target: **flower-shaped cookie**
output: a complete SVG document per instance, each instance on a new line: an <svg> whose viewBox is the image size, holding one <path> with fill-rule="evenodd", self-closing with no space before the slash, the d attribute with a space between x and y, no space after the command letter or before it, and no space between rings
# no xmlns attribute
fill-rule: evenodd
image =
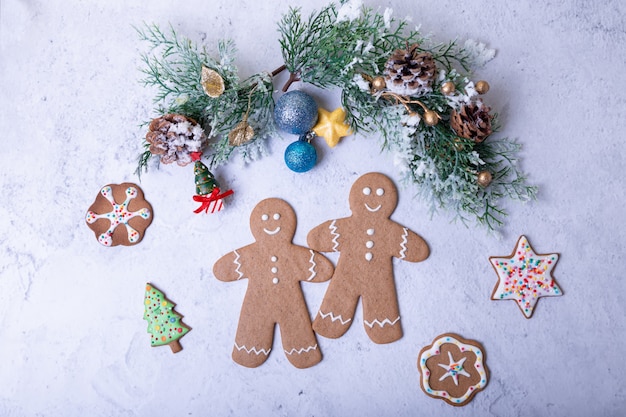
<svg viewBox="0 0 626 417"><path fill-rule="evenodd" d="M455 334L447 333L436 337L432 344L423 348L418 355L417 367L421 375L420 384L423 391L431 397L441 399L454 406L462 406L471 401L475 394L486 386L488 382L489 374L485 362L485 353L481 344L472 340L467 340Z"/></svg>

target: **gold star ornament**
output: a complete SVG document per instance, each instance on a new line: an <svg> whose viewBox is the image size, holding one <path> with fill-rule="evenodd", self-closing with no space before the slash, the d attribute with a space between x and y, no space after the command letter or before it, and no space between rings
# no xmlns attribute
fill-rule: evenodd
<svg viewBox="0 0 626 417"><path fill-rule="evenodd" d="M341 138L353 134L350 128L345 121L346 114L343 108L340 107L331 112L321 108L318 109L318 119L317 123L313 128L314 133L319 137L323 137L330 147L335 147Z"/></svg>

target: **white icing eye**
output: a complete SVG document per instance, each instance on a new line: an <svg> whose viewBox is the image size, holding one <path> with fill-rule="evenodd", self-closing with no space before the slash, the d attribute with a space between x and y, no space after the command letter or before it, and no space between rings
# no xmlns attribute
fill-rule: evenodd
<svg viewBox="0 0 626 417"><path fill-rule="evenodd" d="M270 217L266 214L263 214L261 217L262 221L267 221L269 218Z"/></svg>
<svg viewBox="0 0 626 417"><path fill-rule="evenodd" d="M280 215L279 213L275 213L273 216L274 221L275 220L279 220L280 219Z"/></svg>
<svg viewBox="0 0 626 417"><path fill-rule="evenodd" d="M376 194L379 196L385 195L384 194L384 190L383 188L379 188L376 190Z"/></svg>
<svg viewBox="0 0 626 417"><path fill-rule="evenodd" d="M371 193L371 188L367 187L363 188L363 194L366 195L370 195Z"/></svg>

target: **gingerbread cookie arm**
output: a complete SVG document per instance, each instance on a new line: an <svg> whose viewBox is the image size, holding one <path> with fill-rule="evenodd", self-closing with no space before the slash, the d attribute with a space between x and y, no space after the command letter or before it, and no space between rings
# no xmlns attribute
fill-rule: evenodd
<svg viewBox="0 0 626 417"><path fill-rule="evenodd" d="M248 278L244 273L242 269L242 262L241 264L242 252L246 251L246 247L233 251L223 256L214 264L213 271L216 278L221 281L228 282Z"/></svg>
<svg viewBox="0 0 626 417"><path fill-rule="evenodd" d="M429 256L430 252L428 245L424 239L416 233L403 226L398 225L400 230L399 243L398 251L393 256L405 261L412 262L420 262L424 260Z"/></svg>
<svg viewBox="0 0 626 417"><path fill-rule="evenodd" d="M299 270L305 273L300 279L300 281L313 282L324 282L329 280L332 276L334 272L334 266L328 259L319 253L311 249L306 248L302 248L302 252L306 255L299 259Z"/></svg>
<svg viewBox="0 0 626 417"><path fill-rule="evenodd" d="M316 227L309 232L307 236L307 244L310 248L320 252L338 252L341 246L340 237L337 224L340 220L329 220Z"/></svg>

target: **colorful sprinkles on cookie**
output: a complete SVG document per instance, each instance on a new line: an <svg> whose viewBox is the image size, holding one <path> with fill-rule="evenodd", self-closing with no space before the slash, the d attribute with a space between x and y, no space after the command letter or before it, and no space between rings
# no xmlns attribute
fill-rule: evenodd
<svg viewBox="0 0 626 417"><path fill-rule="evenodd" d="M484 389L488 382L489 374L486 366L483 347L476 341L464 339L457 335L450 333L438 336L431 345L425 347L419 353L417 366L421 375L420 384L425 393L434 398L441 399L454 406L462 406L468 403L478 391Z"/></svg>
<svg viewBox="0 0 626 417"><path fill-rule="evenodd" d="M100 194L111 204L111 211L99 214L90 209L87 213L85 219L88 224L93 224L100 219L104 219L109 220L110 224L107 230L97 236L98 242L105 246L113 246L113 234L118 226L122 225L126 226L128 243L133 244L138 243L141 238L141 233L129 225L129 221L138 216L146 220L150 218L151 212L149 208L144 207L137 211L131 211L128 207L131 201L138 196L138 189L132 186L127 187L125 191L126 199L119 205L115 200L112 187L108 185L100 189Z"/></svg>
<svg viewBox="0 0 626 417"><path fill-rule="evenodd" d="M144 314L143 318L148 322L147 332L151 334L151 343L152 347L165 345L169 345L174 354L183 349L178 340L189 332L190 328L186 324L182 322L182 316L174 310L175 304L168 300L160 290L149 283L146 284L144 302Z"/></svg>
<svg viewBox="0 0 626 417"><path fill-rule="evenodd" d="M520 309L526 318L531 318L536 304L540 297L561 296L563 293L551 274L553 269L559 258L559 254L536 254L525 236L520 236L514 251L511 255L504 257L490 257L490 261L500 279L494 288L491 298L495 300L515 300Z"/></svg>

